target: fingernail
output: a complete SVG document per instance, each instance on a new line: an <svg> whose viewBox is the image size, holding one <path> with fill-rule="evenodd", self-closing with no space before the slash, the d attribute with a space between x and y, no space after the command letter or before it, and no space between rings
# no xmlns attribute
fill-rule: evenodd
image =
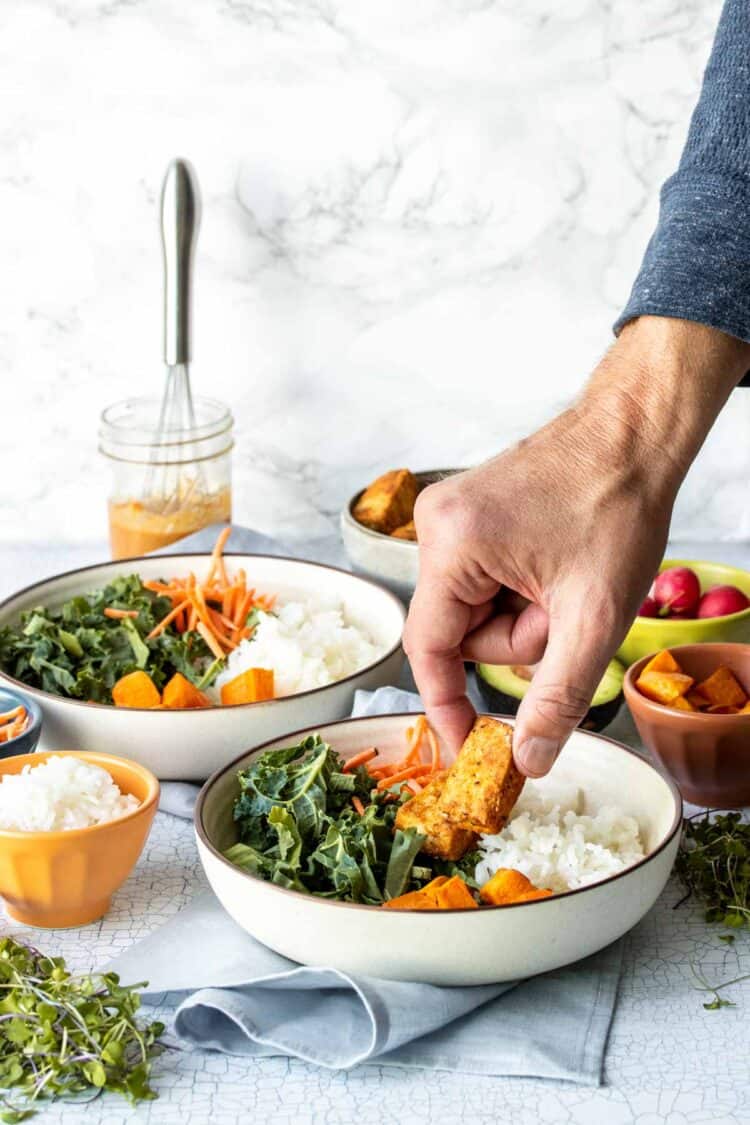
<svg viewBox="0 0 750 1125"><path fill-rule="evenodd" d="M553 739L535 736L528 739L518 748L517 755L520 767L531 776L541 776L547 773L552 766L559 751L559 744Z"/></svg>

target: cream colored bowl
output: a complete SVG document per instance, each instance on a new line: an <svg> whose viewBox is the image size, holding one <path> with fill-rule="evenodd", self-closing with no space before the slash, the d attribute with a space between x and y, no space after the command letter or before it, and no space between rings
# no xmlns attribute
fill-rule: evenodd
<svg viewBox="0 0 750 1125"><path fill-rule="evenodd" d="M358 522L353 515L353 509L365 489L361 489L352 497L342 512L340 519L340 530L347 555L355 571L381 583L407 603L410 599L416 586L418 575L418 544L414 541L400 539L371 530ZM460 471L460 469L438 469L415 473L421 489Z"/></svg>
<svg viewBox="0 0 750 1125"><path fill-rule="evenodd" d="M581 786L589 810L613 803L638 820L648 856L636 865L598 884L540 901L469 911L393 911L313 897L264 882L230 863L221 853L237 840L231 809L238 791L237 772L263 751L293 744L315 729L310 727L251 750L213 776L203 788L196 807L195 824L199 853L213 891L236 922L262 943L297 962L392 979L450 985L464 985L513 980L551 970L590 955L623 935L647 913L665 887L678 847L682 808L677 786L636 753L604 737L579 730L573 734L551 774L538 784L552 794L558 787ZM403 754L405 731L414 716L398 715L346 720L317 729L344 758L369 745L377 745L385 761Z"/></svg>
<svg viewBox="0 0 750 1125"><path fill-rule="evenodd" d="M85 751L102 751L132 759L147 767L160 779L203 780L232 759L244 748L303 725L325 723L349 714L356 688L373 689L397 681L404 661L401 638L405 615L403 607L392 594L369 581L333 567L273 556L226 554L227 570L244 566L251 584L284 600L301 597L334 595L344 604L347 620L365 629L383 653L375 662L332 685L265 702L187 711L164 711L124 708L72 700L22 685L23 691L41 704L45 718L40 750L72 745ZM68 572L25 589L0 605L0 626L17 622L22 611L38 606L58 607L70 598L102 587L119 575L138 573L143 580L205 573L210 562L207 554L187 554L124 560ZM0 682L19 687L19 682L0 671Z"/></svg>

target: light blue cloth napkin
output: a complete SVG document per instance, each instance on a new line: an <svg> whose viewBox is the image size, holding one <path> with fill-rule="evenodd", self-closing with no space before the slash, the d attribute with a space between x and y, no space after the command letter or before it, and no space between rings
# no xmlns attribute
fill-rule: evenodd
<svg viewBox="0 0 750 1125"><path fill-rule="evenodd" d="M254 1057L291 1056L335 1070L366 1064L447 1070L476 1074L560 1079L587 1085L600 1085L606 1041L615 1005L622 958L622 941L577 964L518 984L454 988L396 982L342 973L330 968L299 966L259 944L234 923L209 891L156 932L107 965L125 980L149 980L147 1000L176 1004L175 1032L195 1047ZM422 710L418 695L387 686L373 693L357 692L353 715L376 714ZM161 810L190 817L198 786L168 782Z"/></svg>

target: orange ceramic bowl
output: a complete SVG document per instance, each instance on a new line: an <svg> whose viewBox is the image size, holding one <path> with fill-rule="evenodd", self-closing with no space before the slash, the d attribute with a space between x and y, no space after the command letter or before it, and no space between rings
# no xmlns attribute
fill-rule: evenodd
<svg viewBox="0 0 750 1125"><path fill-rule="evenodd" d="M737 807L750 804L750 715L726 715L676 710L650 700L636 688L636 680L653 653L630 666L624 679L624 694L643 742L655 755L676 782L685 800L697 805L715 808ZM673 645L669 650L685 672L699 682L707 677L721 665L727 665L747 691L750 686L750 645L733 643Z"/></svg>
<svg viewBox="0 0 750 1125"><path fill-rule="evenodd" d="M0 895L5 901L8 914L18 922L37 927L58 928L82 926L101 918L109 908L111 897L126 879L140 856L156 812L159 794L159 782L146 768L130 760L95 752L56 751L16 756L0 761L0 779L8 774L17 774L27 765L35 766L54 755L72 755L106 770L123 793L133 795L140 803L138 808L124 817L82 829L44 832L0 830Z"/></svg>

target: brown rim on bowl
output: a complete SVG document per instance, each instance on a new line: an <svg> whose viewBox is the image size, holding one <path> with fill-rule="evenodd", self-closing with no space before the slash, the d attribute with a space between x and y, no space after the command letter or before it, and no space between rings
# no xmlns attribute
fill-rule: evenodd
<svg viewBox="0 0 750 1125"><path fill-rule="evenodd" d="M343 510L344 519L359 531L365 535L378 540L386 540L396 545L395 549L400 550L413 551L418 549L418 541L396 538L391 534L376 531L359 522L353 515L353 508L363 494L369 486L365 486L352 496ZM431 484L468 470L468 468L450 468L446 469L423 470L412 474L425 486Z"/></svg>
<svg viewBox="0 0 750 1125"><path fill-rule="evenodd" d="M0 602L0 614L10 603L38 588L61 579L110 566L115 567L161 558L169 559L174 557L211 559L210 553L200 552L182 552L174 555L144 555L131 558L95 564L73 569L29 585ZM206 711L232 708L269 707L290 699L306 698L347 682L373 670L396 654L403 644L400 639L380 658L333 683L290 695L252 703L223 704L201 709ZM406 617L404 606L398 597L375 580L332 565L292 557L236 552L225 552L223 558L253 558L284 561L336 572L375 588L395 604L402 617L402 627ZM0 685L4 681L38 697L73 705L112 710L115 705L75 699L49 692L29 685L11 676L0 667ZM190 715L195 713L193 709L156 710L152 708L135 707L119 709L136 713L150 713L161 716Z"/></svg>
<svg viewBox="0 0 750 1125"><path fill-rule="evenodd" d="M125 815L82 828L59 830L32 830L0 829L0 840L7 837L24 839L39 835L52 839L59 838L74 839L120 823L125 823L146 812L158 802L160 794L160 783L153 773L146 767L131 759L98 751L60 750L36 751L0 761L0 778L2 778L4 762L18 765L25 758L30 760L24 764L42 764L51 757L58 755L74 756L99 766L108 773L107 763L123 764L141 774L148 785L148 795L139 803L138 807Z"/></svg>
<svg viewBox="0 0 750 1125"><path fill-rule="evenodd" d="M646 712L663 717L665 713L672 717L677 717L678 721L684 719L690 722L701 722L709 724L714 721L727 719L745 721L750 727L750 715L736 714L737 715L713 714L697 711L682 711L650 699L637 688L636 679L647 663L657 655L660 650L656 650L636 661L627 668L623 683L623 690L626 696L626 702L630 705L629 695L634 696ZM674 655L687 649L701 648L707 650L715 648L735 648L750 656L750 644L739 642L704 642L696 641L682 645L670 646L668 651Z"/></svg>
<svg viewBox="0 0 750 1125"><path fill-rule="evenodd" d="M640 860L621 871L586 886L554 894L551 898L503 905L484 905L481 911L516 909L543 905L555 899L577 895L597 887L612 883L656 858L668 845L682 826L683 804L679 788L668 773L652 763L645 756L607 736L579 729L575 732L586 737L607 742L642 762L666 783L675 803L675 812L669 831L658 847ZM268 740L252 750L247 750L218 770L204 783L197 798L193 817L194 829L201 842L213 856L230 869L253 881L262 883L280 893L337 907L358 910L380 910L380 907L325 898L279 886L258 878L227 859L209 840L203 821L203 810L208 792L215 782L226 773L236 770L239 764L250 755L254 757L267 748L280 742L278 737ZM366 716L352 717L320 724L321 729L374 718L401 718L412 721L419 712L400 712L381 716ZM390 917L413 913L437 915L467 914L467 910L452 908L412 911L385 912ZM282 737L291 744L313 728L300 728ZM512 724L515 717L492 715Z"/></svg>

